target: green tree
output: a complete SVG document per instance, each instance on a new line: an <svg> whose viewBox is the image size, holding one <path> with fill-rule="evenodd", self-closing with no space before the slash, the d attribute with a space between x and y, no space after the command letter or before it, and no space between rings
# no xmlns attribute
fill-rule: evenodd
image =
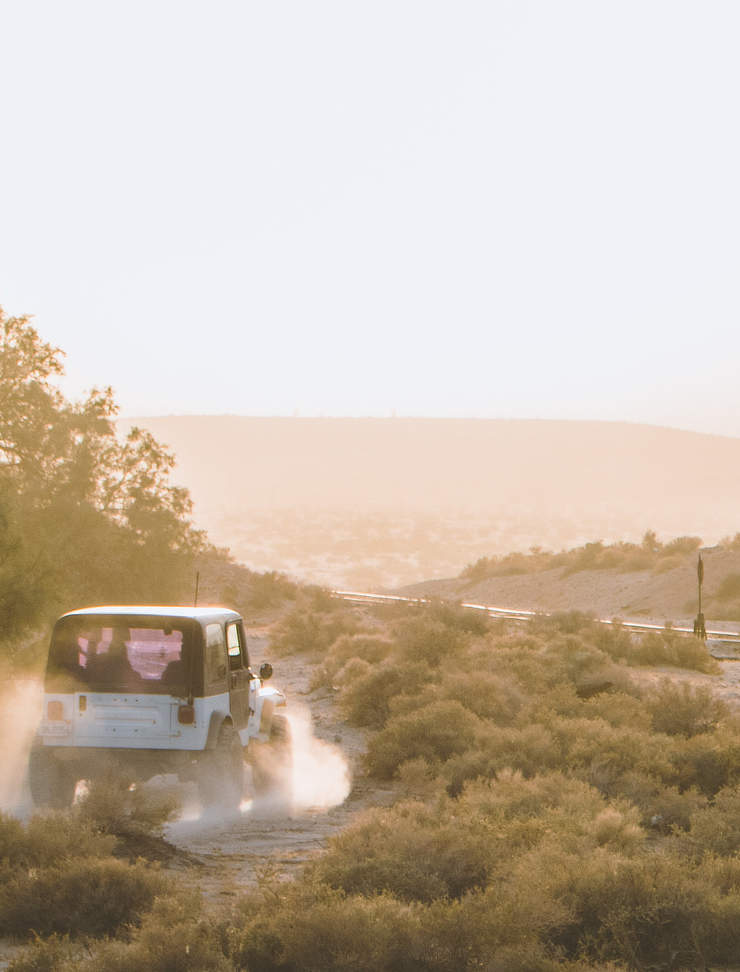
<svg viewBox="0 0 740 972"><path fill-rule="evenodd" d="M193 558L205 547L205 538L189 521L192 504L187 490L170 484L174 456L147 431L134 427L123 441L116 434L114 420L117 410L111 388L93 388L84 401L69 402L54 382L63 372L62 351L42 340L28 317L10 317L0 310L0 639L16 636L61 608L87 602L136 600L143 602L179 600L190 587Z"/></svg>

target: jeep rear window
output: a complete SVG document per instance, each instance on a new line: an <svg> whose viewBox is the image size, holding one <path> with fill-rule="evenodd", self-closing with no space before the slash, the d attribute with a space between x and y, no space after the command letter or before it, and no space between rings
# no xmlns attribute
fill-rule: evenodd
<svg viewBox="0 0 740 972"><path fill-rule="evenodd" d="M54 629L48 662L46 684L47 691L102 691L171 694L179 697L187 695L191 678L190 665L193 639L193 624L186 619L148 618L137 616L81 616L63 618Z"/></svg>

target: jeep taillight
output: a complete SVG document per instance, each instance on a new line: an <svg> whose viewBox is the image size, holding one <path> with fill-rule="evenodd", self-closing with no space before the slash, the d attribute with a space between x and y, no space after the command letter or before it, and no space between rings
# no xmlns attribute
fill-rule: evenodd
<svg viewBox="0 0 740 972"><path fill-rule="evenodd" d="M195 710L193 705L180 705L178 709L178 723L185 725L193 725L195 722Z"/></svg>
<svg viewBox="0 0 740 972"><path fill-rule="evenodd" d="M47 716L50 721L62 721L64 718L64 707L62 702L58 700L48 701L47 710Z"/></svg>

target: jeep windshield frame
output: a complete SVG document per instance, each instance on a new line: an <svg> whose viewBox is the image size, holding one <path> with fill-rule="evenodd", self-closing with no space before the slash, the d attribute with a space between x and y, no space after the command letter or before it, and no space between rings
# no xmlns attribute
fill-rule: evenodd
<svg viewBox="0 0 740 972"><path fill-rule="evenodd" d="M76 613L61 617L53 629L45 680L45 691L63 693L76 692L130 694L165 694L180 698L203 695L203 633L200 623L192 618L163 615Z"/></svg>

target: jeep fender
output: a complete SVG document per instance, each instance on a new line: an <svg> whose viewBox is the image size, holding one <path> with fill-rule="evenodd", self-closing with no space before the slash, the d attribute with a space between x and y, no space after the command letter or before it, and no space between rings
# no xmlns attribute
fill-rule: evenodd
<svg viewBox="0 0 740 972"><path fill-rule="evenodd" d="M256 704L256 712L259 728L257 737L261 742L269 739L274 710L278 707L286 705L286 696L277 688L261 686L257 693Z"/></svg>

